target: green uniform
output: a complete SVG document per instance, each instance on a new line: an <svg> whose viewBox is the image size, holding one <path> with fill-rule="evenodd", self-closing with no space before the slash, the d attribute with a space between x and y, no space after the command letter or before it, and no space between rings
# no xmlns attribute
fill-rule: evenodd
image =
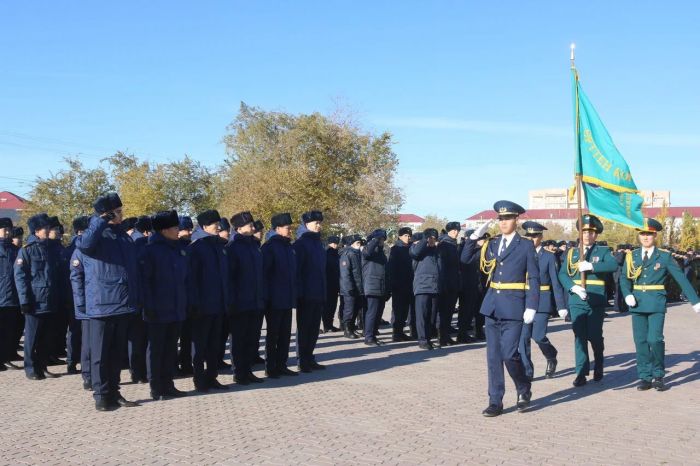
<svg viewBox="0 0 700 466"><path fill-rule="evenodd" d="M700 301L697 294L670 252L655 247L645 262L643 248L639 248L628 254L621 275L620 284L624 296L633 295L638 305L629 309L631 313L633 334L636 350L638 376L642 380L651 381L652 378L663 378L665 373L664 359L665 349L663 330L666 311L666 294L665 283L668 274L672 276L692 305Z"/></svg>
<svg viewBox="0 0 700 466"><path fill-rule="evenodd" d="M591 263L593 267L592 271L585 272L587 297L585 301L570 290L575 285L581 285L581 275L578 270L579 248L574 248L569 250L559 272L559 279L564 289L569 290L569 309L575 338L575 362L577 375L587 376L590 371L590 361L588 351L588 342L590 342L596 364L602 366L604 345L603 340L603 323L605 315L605 307L607 303L605 283L606 274L612 273L618 268L618 264L607 246L594 245L587 251L585 260Z"/></svg>

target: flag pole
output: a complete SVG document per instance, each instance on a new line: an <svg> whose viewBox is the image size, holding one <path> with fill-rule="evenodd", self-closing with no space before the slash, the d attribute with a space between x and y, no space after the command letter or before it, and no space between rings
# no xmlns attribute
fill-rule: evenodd
<svg viewBox="0 0 700 466"><path fill-rule="evenodd" d="M575 177L577 200L577 214L579 229L579 261L585 260L584 254L583 235L583 226L582 187L582 176L580 164L581 160L580 151L580 132L578 84L578 77L575 65L575 43L570 44L570 55L571 69L574 79L575 107L576 156L577 170ZM586 284L586 279L585 272L580 272L581 286L585 288Z"/></svg>

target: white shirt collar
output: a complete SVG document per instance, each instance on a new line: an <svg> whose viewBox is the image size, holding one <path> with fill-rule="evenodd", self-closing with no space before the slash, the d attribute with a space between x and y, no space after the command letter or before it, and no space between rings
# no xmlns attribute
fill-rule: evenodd
<svg viewBox="0 0 700 466"><path fill-rule="evenodd" d="M649 248L642 248L642 257L643 257L645 252L647 252L649 258L650 257L653 255L655 248L656 247L652 246Z"/></svg>
<svg viewBox="0 0 700 466"><path fill-rule="evenodd" d="M507 235L502 235L502 241L503 239L507 240L508 244L510 244L512 240L516 233L515 231Z"/></svg>
<svg viewBox="0 0 700 466"><path fill-rule="evenodd" d="M539 245L536 249L536 252L539 253L542 248L541 244L540 247Z"/></svg>

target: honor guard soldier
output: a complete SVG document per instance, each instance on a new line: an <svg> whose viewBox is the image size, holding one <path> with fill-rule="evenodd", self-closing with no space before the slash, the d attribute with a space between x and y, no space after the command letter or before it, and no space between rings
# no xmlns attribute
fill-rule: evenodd
<svg viewBox="0 0 700 466"><path fill-rule="evenodd" d="M437 243L438 233L436 229L428 228L423 233L422 238L410 247L409 253L413 261L414 276L413 285L413 293L415 298L417 340L421 349L430 350L434 348L431 340L433 328L438 310L438 301L440 290L440 263Z"/></svg>
<svg viewBox="0 0 700 466"><path fill-rule="evenodd" d="M411 310L414 309L413 282L414 274L409 249L411 244L412 230L406 226L398 229L398 237L396 243L391 247L387 266L389 279L389 290L392 296L392 341L397 342L412 340L404 332Z"/></svg>
<svg viewBox="0 0 700 466"><path fill-rule="evenodd" d="M448 222L445 228L445 233L440 239L438 246L439 257L441 262L440 269L442 276L440 280L442 285L441 287L438 305L439 311L438 338L441 346L450 346L455 344L455 341L451 339L450 334L452 330L451 324L461 287L460 266L460 262L457 247L457 239L461 230L461 226L460 222Z"/></svg>
<svg viewBox="0 0 700 466"><path fill-rule="evenodd" d="M107 411L120 407L134 407L136 403L124 399L119 390L122 356L126 351L127 330L129 319L139 308L140 291L139 287L138 266L133 242L121 228L122 214L122 203L117 193L109 193L97 199L93 205L95 212L91 219L88 227L76 241L76 249L82 253L85 281L86 309L90 324L91 379L96 410Z"/></svg>
<svg viewBox="0 0 700 466"><path fill-rule="evenodd" d="M531 239L535 248L540 274L540 292L539 305L532 324L524 324L521 335L519 350L527 376L531 381L534 377L534 368L531 357L531 339L535 340L547 362L545 377L549 378L553 377L557 366L557 351L547 337L547 327L552 305L552 296L553 296L559 316L563 318L568 314L564 297L564 291L558 279L558 269L555 256L544 248L542 240L543 232L547 228L534 221L523 222L522 227L525 231L525 236Z"/></svg>
<svg viewBox="0 0 700 466"><path fill-rule="evenodd" d="M351 235L344 238L346 246L341 253L339 258L340 264L340 293L343 298L342 323L345 337L351 339L357 339L360 337L356 332L355 322L363 307L362 269L361 262L361 237L358 235Z"/></svg>
<svg viewBox="0 0 700 466"><path fill-rule="evenodd" d="M45 214L38 214L28 220L30 235L25 246L19 251L14 268L14 275L21 311L25 318L24 341L24 368L27 378L36 380L57 376L47 371L48 359L51 341L50 317L57 311L60 293L59 285L56 281L60 258L56 249L49 246L50 218Z"/></svg>
<svg viewBox="0 0 700 466"><path fill-rule="evenodd" d="M388 260L384 251L384 243L388 237L384 229L375 229L368 237L367 245L362 251L362 280L367 309L365 315L363 331L365 344L369 346L379 346L384 344L376 338L385 304L389 296L386 264Z"/></svg>
<svg viewBox="0 0 700 466"><path fill-rule="evenodd" d="M82 334L82 322L76 318L74 299L73 293L66 292L67 297L66 302L70 306L68 310L68 331L66 332L67 366L67 373L72 374L78 374L77 366L81 358ZM78 237L82 235L89 225L90 217L86 216L81 216L74 219L72 223L73 231L74 236L68 246L63 249L61 262L62 272L62 279L66 290L71 290L71 281L70 277L72 256L76 248L75 244Z"/></svg>
<svg viewBox="0 0 700 466"><path fill-rule="evenodd" d="M217 210L207 210L196 216L200 228L194 231L191 244L187 247L189 282L188 317L192 322L192 357L194 385L197 392L207 392L211 389L227 390L229 388L217 381L218 369L218 356L221 338L221 330L225 312L230 303L230 296L228 278L228 263L225 245L219 236L221 218Z"/></svg>
<svg viewBox="0 0 700 466"><path fill-rule="evenodd" d="M263 256L258 243L254 236L254 219L249 211L233 214L231 221L235 233L226 247L227 256L229 261L229 282L233 303L228 313L231 336L231 353L234 371L234 380L237 384L244 385L263 382L262 378L255 376L252 371L254 359L258 357L259 340L261 323L260 317L264 314L265 294L263 276Z"/></svg>
<svg viewBox="0 0 700 466"><path fill-rule="evenodd" d="M19 314L19 303L14 278L13 268L18 254L18 249L12 243L12 235L13 225L11 219L3 216L0 220L0 371L20 368L11 361L16 352L16 340L17 314Z"/></svg>
<svg viewBox="0 0 700 466"><path fill-rule="evenodd" d="M175 388L173 381L177 358L177 345L180 323L185 319L187 302L187 258L186 250L178 240L179 219L176 210L158 212L152 218L153 233L150 237L139 258L143 296L143 318L147 326L147 373L150 386L151 397L155 400L161 400L171 397L178 398L187 394Z"/></svg>
<svg viewBox="0 0 700 466"><path fill-rule="evenodd" d="M86 310L85 281L85 276L82 253L76 248L71 256L70 265L70 278L73 298L74 314L74 320L78 322L81 327L80 364L84 390L92 390L91 369L90 344L90 325Z"/></svg>
<svg viewBox="0 0 700 466"><path fill-rule="evenodd" d="M605 281L606 275L613 273L618 266L608 247L597 245L596 240L599 234L603 232L603 224L595 215L585 214L582 218L582 224L577 220L577 226L582 232L584 251L583 260L579 255L579 248L570 247L559 272L559 279L564 289L569 291L568 307L571 314L572 327L575 337L575 353L576 377L572 385L579 387L586 384L590 368L588 345L590 341L594 359L594 381L600 381L603 377L604 342L603 333L603 325L607 301ZM581 277L581 273L585 273L585 288Z"/></svg>
<svg viewBox="0 0 700 466"><path fill-rule="evenodd" d="M658 391L664 391L665 359L665 345L663 331L666 312L666 289L665 284L668 274L676 281L696 312L700 313L700 299L676 261L669 252L658 248L655 243L658 232L663 231L663 224L653 219L646 219L644 228L638 229L641 247L627 253L621 277L620 284L632 317L633 336L636 350L637 370L640 381L637 389L641 391L653 388Z"/></svg>
<svg viewBox="0 0 700 466"><path fill-rule="evenodd" d="M517 407L520 412L528 408L531 398L531 383L526 374L518 349L523 324L533 323L539 305L540 289L539 271L535 249L531 241L524 240L516 231L518 216L526 212L521 206L509 201L499 201L494 204L494 209L498 215L498 223L501 234L484 243L479 252L476 247L477 240L482 237L489 227L491 222L487 222L470 235L462 252L461 261L467 265L476 254L480 254L480 268L488 277L488 289L481 306L480 312L486 316L486 334L489 389L489 405L483 412L483 416L490 417L501 415L503 408L502 399L505 392L504 364L515 384L518 396Z"/></svg>
<svg viewBox="0 0 700 466"><path fill-rule="evenodd" d="M292 320L292 310L296 303L296 274L297 270L295 253L291 244L292 226L292 216L288 213L282 213L272 216L271 221L271 228L267 240L262 247L264 288L265 294L265 315L267 330L265 342L266 355L265 359L266 367L266 375L271 378L278 378L282 375L287 376L297 376L297 372L290 370L287 366L291 336Z"/></svg>
<svg viewBox="0 0 700 466"><path fill-rule="evenodd" d="M338 236L333 235L328 237L327 241L326 256L326 271L327 291L326 300L323 318L323 332L335 332L341 330L333 326L336 308L338 307L339 283L340 278L339 253L338 249L340 241Z"/></svg>
<svg viewBox="0 0 700 466"><path fill-rule="evenodd" d="M326 256L320 237L320 232L322 228L323 216L322 212L313 210L302 214L302 223L297 230L297 239L293 245L296 254L297 262L298 299L297 314L297 357L300 371L309 373L313 370L322 370L326 367L317 363L313 353L318 339L320 325L326 297L326 283L325 266Z"/></svg>

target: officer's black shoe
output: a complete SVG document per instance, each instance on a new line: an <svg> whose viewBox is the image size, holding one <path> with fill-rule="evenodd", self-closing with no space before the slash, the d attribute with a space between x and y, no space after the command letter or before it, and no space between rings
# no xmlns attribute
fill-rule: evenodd
<svg viewBox="0 0 700 466"><path fill-rule="evenodd" d="M332 325L329 329L330 332L337 332L341 330L340 328L333 326Z"/></svg>
<svg viewBox="0 0 700 466"><path fill-rule="evenodd" d="M150 393L151 398L155 401L163 401L167 399L167 397L163 394L158 392L152 391Z"/></svg>
<svg viewBox="0 0 700 466"><path fill-rule="evenodd" d="M222 384L216 379L214 379L209 382L209 387L214 389L221 390L228 390L228 386Z"/></svg>
<svg viewBox="0 0 700 466"><path fill-rule="evenodd" d="M281 377L280 376L279 372L275 369L266 369L265 372L266 377L269 378L274 379L278 379Z"/></svg>
<svg viewBox="0 0 700 466"><path fill-rule="evenodd" d="M309 366L305 365L298 365L298 371L304 373L311 373L312 371L312 370Z"/></svg>
<svg viewBox="0 0 700 466"><path fill-rule="evenodd" d="M409 337L405 334L401 332L400 333L396 333L392 334L392 341L395 342L400 342L409 341Z"/></svg>
<svg viewBox="0 0 700 466"><path fill-rule="evenodd" d="M344 337L351 339L358 339L359 337L359 335L352 330L346 328L344 332Z"/></svg>
<svg viewBox="0 0 700 466"><path fill-rule="evenodd" d="M248 379L250 382L257 383L263 383L265 379L258 377L251 372L248 375Z"/></svg>
<svg viewBox="0 0 700 466"><path fill-rule="evenodd" d="M104 399L100 399L95 402L95 407L97 411L111 411L117 408L118 406Z"/></svg>
<svg viewBox="0 0 700 466"><path fill-rule="evenodd" d="M503 409L502 405L489 405L482 413L484 417L495 417L501 415L503 411Z"/></svg>
<svg viewBox="0 0 700 466"><path fill-rule="evenodd" d="M81 372L77 369L77 364L75 363L70 363L67 368L67 374L77 374Z"/></svg>
<svg viewBox="0 0 700 466"><path fill-rule="evenodd" d="M0 372L5 371L9 370L8 369L4 363L2 364L0 364Z"/></svg>
<svg viewBox="0 0 700 466"><path fill-rule="evenodd" d="M42 380L46 378L44 374L41 372L36 372L34 373L27 373L26 376L28 379L33 380Z"/></svg>
<svg viewBox="0 0 700 466"><path fill-rule="evenodd" d="M51 366L67 364L65 362L57 357L53 356L49 356L48 359L48 365Z"/></svg>
<svg viewBox="0 0 700 466"><path fill-rule="evenodd" d="M256 365L265 364L265 359L258 355L258 356L253 359L252 364L252 365Z"/></svg>
<svg viewBox="0 0 700 466"><path fill-rule="evenodd" d="M420 343L419 346L420 349L429 350L433 350L434 348L431 342L428 342L424 343Z"/></svg>
<svg viewBox="0 0 700 466"><path fill-rule="evenodd" d="M441 346L453 346L457 343L455 341L450 338L446 338L448 339L444 339L441 343Z"/></svg>
<svg viewBox="0 0 700 466"><path fill-rule="evenodd" d="M474 343L476 340L469 335L458 335L457 340L456 338L456 343L461 344L465 344Z"/></svg>
<svg viewBox="0 0 700 466"><path fill-rule="evenodd" d="M43 374L48 378L57 378L61 376L58 374L52 373L50 372L46 369L44 369Z"/></svg>
<svg viewBox="0 0 700 466"><path fill-rule="evenodd" d="M383 326L388 326L392 324L390 322L383 319L380 320L380 325Z"/></svg>
<svg viewBox="0 0 700 466"><path fill-rule="evenodd" d="M382 344L375 338L370 338L372 339L368 339L364 340L364 344L368 346L381 346Z"/></svg>
<svg viewBox="0 0 700 466"><path fill-rule="evenodd" d="M285 376L298 376L298 372L296 372L292 370L287 367L282 367L284 368L279 369L279 374Z"/></svg>
<svg viewBox="0 0 700 466"><path fill-rule="evenodd" d="M188 393L177 389L178 388L172 387L168 389L163 393L167 396L175 398L179 398L188 396Z"/></svg>
<svg viewBox="0 0 700 466"><path fill-rule="evenodd" d="M486 339L485 334L482 332L476 332L474 338L478 341L485 341Z"/></svg>
<svg viewBox="0 0 700 466"><path fill-rule="evenodd" d="M88 391L92 390L92 383L87 381L83 381L83 385L82 385L84 390Z"/></svg>
<svg viewBox="0 0 700 466"><path fill-rule="evenodd" d="M657 391L665 391L666 389L665 383L663 378L657 378L653 379L652 384L653 388Z"/></svg>
<svg viewBox="0 0 700 466"><path fill-rule="evenodd" d="M195 386L195 390L200 393L205 393L209 392L209 388L208 384L202 383L195 383L194 386Z"/></svg>
<svg viewBox="0 0 700 466"><path fill-rule="evenodd" d="M600 365L596 362L594 369L594 371L593 380L597 382L603 379L604 374L603 371L603 367L602 362Z"/></svg>
<svg viewBox="0 0 700 466"><path fill-rule="evenodd" d="M218 370L224 370L229 369L231 368L231 364L228 363L222 360L223 361L219 361L218 366Z"/></svg>
<svg viewBox="0 0 700 466"><path fill-rule="evenodd" d="M644 391L648 390L652 388L652 382L647 380L640 380L639 384L637 386L637 390L640 391Z"/></svg>
<svg viewBox="0 0 700 466"><path fill-rule="evenodd" d="M526 393L518 395L517 406L518 411L521 412L525 411L530 405L530 403L532 395L531 391L526 392Z"/></svg>
<svg viewBox="0 0 700 466"><path fill-rule="evenodd" d="M120 394L115 400L117 405L128 408L129 407L135 407L139 406L139 404L135 402L127 400L122 396Z"/></svg>
<svg viewBox="0 0 700 466"><path fill-rule="evenodd" d="M552 359L547 360L547 365L545 373L545 377L548 378L552 378L555 374L558 362L556 358Z"/></svg>
<svg viewBox="0 0 700 466"><path fill-rule="evenodd" d="M15 370L19 370L23 368L11 361L7 361L6 360L5 365L7 368L8 369Z"/></svg>
<svg viewBox="0 0 700 466"><path fill-rule="evenodd" d="M239 385L249 385L250 383L247 376L241 375L234 375L234 382Z"/></svg>
<svg viewBox="0 0 700 466"><path fill-rule="evenodd" d="M578 375L573 382L573 386L578 387L580 387L586 385L587 381L585 376L583 375Z"/></svg>
<svg viewBox="0 0 700 466"><path fill-rule="evenodd" d="M326 368L326 366L320 364L315 361L312 361L310 364L310 368L313 370L325 370Z"/></svg>

